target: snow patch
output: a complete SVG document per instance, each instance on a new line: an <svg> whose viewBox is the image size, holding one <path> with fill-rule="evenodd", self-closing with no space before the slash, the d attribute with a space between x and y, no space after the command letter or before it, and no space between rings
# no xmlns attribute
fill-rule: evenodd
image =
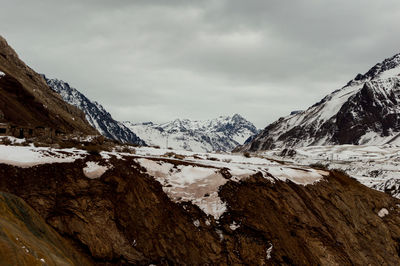
<svg viewBox="0 0 400 266"><path fill-rule="evenodd" d="M375 146L355 145L313 146L294 149L295 153L292 157L281 157L282 149L271 150L259 153L265 156L281 160L293 165L297 164L301 168L315 164L323 165L329 169L340 169L363 184L371 188L381 191L389 191L392 196L400 198L400 146L389 144Z"/></svg>
<svg viewBox="0 0 400 266"><path fill-rule="evenodd" d="M135 160L146 169L147 173L155 178L163 187L163 191L175 202L182 202L189 201L196 205L207 214L213 216L217 220L226 210L227 206L218 195L218 191L221 186L225 184L228 180L238 182L255 174L259 173L265 178L273 182L277 180L285 181L290 180L295 183L301 185L310 185L319 181L329 174L328 172L305 167L283 165L265 158L256 156L248 158L241 155L222 153L207 154L205 153L196 153L185 151L167 150L145 147L136 149L136 156L144 156L147 158L139 158ZM177 159L172 156L174 164L165 161L164 152L169 152L173 154L183 155L183 159ZM232 177L226 176L226 174L222 175L223 171L227 171Z"/></svg>
<svg viewBox="0 0 400 266"><path fill-rule="evenodd" d="M155 178L163 186L163 190L170 198L176 202L182 202L189 201L196 205L207 214L213 216L216 220L225 212L226 206L224 202L222 202L217 193L219 187L227 182L227 180L213 168L206 168L189 165L179 165L175 167L173 164L160 161L156 162L157 161L141 158L136 160L142 167L146 168L147 173Z"/></svg>
<svg viewBox="0 0 400 266"><path fill-rule="evenodd" d="M36 165L52 163L68 163L73 162L77 159L81 159L88 154L84 151L75 149L54 149L46 147L13 146L9 145L0 145L0 163L2 163L20 167L31 167Z"/></svg>
<svg viewBox="0 0 400 266"><path fill-rule="evenodd" d="M382 208L378 213L378 215L381 219L382 218L389 214L389 212L386 208Z"/></svg>
<svg viewBox="0 0 400 266"><path fill-rule="evenodd" d="M270 243L270 247L266 250L267 260L268 260L272 258L271 253L272 255L273 245L274 244Z"/></svg>
<svg viewBox="0 0 400 266"><path fill-rule="evenodd" d="M238 224L234 221L231 225L230 223L230 226L229 226L232 231L234 231L240 227L240 224Z"/></svg>
<svg viewBox="0 0 400 266"><path fill-rule="evenodd" d="M96 179L101 177L109 168L110 167L100 165L98 164L100 163L96 162L88 161L90 162L86 162L86 167L83 168L83 173L84 171L85 176L91 179Z"/></svg>
<svg viewBox="0 0 400 266"><path fill-rule="evenodd" d="M193 220L193 223L195 227L199 227L200 225L200 221L199 220L195 220L194 222Z"/></svg>
<svg viewBox="0 0 400 266"><path fill-rule="evenodd" d="M10 142L11 145L17 144L21 144L26 142L26 139L24 138L18 138L11 136L2 136L1 135L0 140L4 141L5 140L11 141Z"/></svg>

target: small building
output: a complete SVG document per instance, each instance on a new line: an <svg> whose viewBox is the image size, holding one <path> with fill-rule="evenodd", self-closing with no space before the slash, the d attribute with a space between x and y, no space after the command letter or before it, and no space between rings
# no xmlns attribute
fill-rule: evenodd
<svg viewBox="0 0 400 266"><path fill-rule="evenodd" d="M7 123L0 123L0 136L6 136L10 134L10 125Z"/></svg>

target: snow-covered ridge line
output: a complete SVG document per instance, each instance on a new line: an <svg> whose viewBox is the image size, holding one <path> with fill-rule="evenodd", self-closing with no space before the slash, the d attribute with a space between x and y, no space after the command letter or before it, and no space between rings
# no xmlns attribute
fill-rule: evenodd
<svg viewBox="0 0 400 266"><path fill-rule="evenodd" d="M104 136L111 139L117 140L123 143L129 143L139 145L145 145L145 142L137 136L128 128L120 122L113 119L110 113L107 112L100 104L95 101L91 101L84 95L64 81L56 79L48 79L44 77L48 85L56 92L60 94L64 101L78 108L84 112L87 120L91 126L95 128Z"/></svg>
<svg viewBox="0 0 400 266"><path fill-rule="evenodd" d="M185 150L201 152L229 151L242 144L250 137L259 132L254 125L236 113L234 116L221 116L214 119L201 121L197 120L179 119L169 122L160 124L156 124L151 122L141 123L124 122L125 125L141 138L149 145L164 147L168 146L176 150Z"/></svg>
<svg viewBox="0 0 400 266"><path fill-rule="evenodd" d="M240 150L247 150L256 151L273 149L278 147L293 148L312 146L343 144L350 144L377 145L389 143L394 144L391 139L400 134L400 109L399 105L400 99L400 53L376 65L363 75L359 74L342 88L331 93L305 111L297 112L282 118L269 125L251 141L243 146ZM400 142L399 138L395 140L395 144Z"/></svg>

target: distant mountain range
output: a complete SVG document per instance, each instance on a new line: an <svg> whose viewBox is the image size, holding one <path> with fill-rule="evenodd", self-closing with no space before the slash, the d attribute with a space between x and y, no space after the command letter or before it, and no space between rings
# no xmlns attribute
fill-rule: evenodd
<svg viewBox="0 0 400 266"><path fill-rule="evenodd" d="M56 92L61 95L64 101L80 109L85 113L87 121L103 135L108 138L119 141L123 143L129 143L139 145L145 145L145 142L136 135L123 124L113 119L110 113L107 112L100 104L95 101L91 101L84 95L64 81L56 79L49 79L45 77L47 84Z"/></svg>
<svg viewBox="0 0 400 266"><path fill-rule="evenodd" d="M186 150L202 152L221 151L230 151L239 145L243 144L247 139L258 132L257 128L250 122L238 114L231 116L221 116L215 119L200 121L195 121L187 119L177 119L168 123L156 124L151 122L143 123L124 122L124 125L146 142L147 144L159 146L164 148L168 146L174 149Z"/></svg>
<svg viewBox="0 0 400 266"><path fill-rule="evenodd" d="M248 150L252 151L273 149L322 145L347 144L373 145L378 144L400 144L400 53L377 64L364 74L359 74L342 88L333 92L305 111L295 112L288 116L284 117L269 125L263 130L251 141L236 150Z"/></svg>
<svg viewBox="0 0 400 266"><path fill-rule="evenodd" d="M255 126L240 115L236 114L231 117L227 116L205 121L193 121L186 119L177 119L171 122L160 124L155 124L151 122L146 123L120 122L113 119L110 113L106 111L102 105L95 101L91 101L87 97L64 81L56 79L49 79L44 76L48 85L63 98L63 100L72 105L77 107L85 113L87 121L103 135L108 138L116 140L125 143L130 143L138 145L154 145L162 147L166 147L168 140L168 146L177 149L206 152L215 151L229 151L242 144L250 137L258 132Z"/></svg>

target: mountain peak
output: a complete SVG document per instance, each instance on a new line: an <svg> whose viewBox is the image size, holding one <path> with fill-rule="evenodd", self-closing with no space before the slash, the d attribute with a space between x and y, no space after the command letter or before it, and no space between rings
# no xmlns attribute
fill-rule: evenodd
<svg viewBox="0 0 400 266"><path fill-rule="evenodd" d="M331 93L305 111L294 113L267 126L259 135L238 149L243 150L259 150L272 149L277 147L286 148L294 148L304 146L344 144L380 144L400 142L400 122L400 72L400 53L377 64L364 74L359 74L344 87Z"/></svg>
<svg viewBox="0 0 400 266"><path fill-rule="evenodd" d="M363 81L370 80L378 78L387 78L393 75L396 70L396 69L400 67L400 53L399 53L389 58L384 59L382 62L378 63L375 65L364 74L357 74L357 76L351 81ZM386 72L389 72L385 74L387 75L382 75Z"/></svg>
<svg viewBox="0 0 400 266"><path fill-rule="evenodd" d="M236 113L232 116L232 120L247 120L239 114Z"/></svg>
<svg viewBox="0 0 400 266"><path fill-rule="evenodd" d="M128 129L126 126L112 118L111 114L106 111L102 105L95 101L91 101L76 89L70 86L68 83L58 79L49 79L44 75L43 75L48 85L64 99L68 103L75 106L84 112L89 123L100 132L104 136L114 140L117 140L123 143L129 143L139 145L145 145L145 142Z"/></svg>
<svg viewBox="0 0 400 266"><path fill-rule="evenodd" d="M170 122L159 124L146 124L144 123L136 124L129 122L123 122L128 127L140 137L145 140L147 144L165 147L168 141L168 146L180 150L186 150L206 152L215 151L230 151L238 145L243 144L246 139L258 132L255 126L238 114L231 116L220 116L217 118L209 120L176 119Z"/></svg>

